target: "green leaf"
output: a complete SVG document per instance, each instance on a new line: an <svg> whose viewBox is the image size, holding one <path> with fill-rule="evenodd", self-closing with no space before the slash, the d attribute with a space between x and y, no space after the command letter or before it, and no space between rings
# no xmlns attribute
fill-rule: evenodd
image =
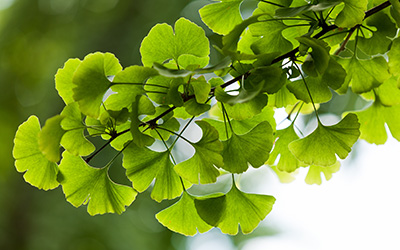
<svg viewBox="0 0 400 250"><path fill-rule="evenodd" d="M340 0L345 3L344 4L344 8L343 9L336 18L335 23L338 27L343 28L351 28L358 24L361 24L364 18L366 9L367 9L368 0Z"/></svg>
<svg viewBox="0 0 400 250"><path fill-rule="evenodd" d="M331 179L333 173L336 173L340 168L340 162L337 161L336 163L331 166L326 167L322 166L317 166L313 165L309 167L309 170L305 179L305 182L310 185L314 184L321 185L322 182L321 177L321 173L323 173L327 181Z"/></svg>
<svg viewBox="0 0 400 250"><path fill-rule="evenodd" d="M19 126L14 140L13 156L15 160L15 165L18 172L25 172L24 177L25 181L38 188L41 189L47 190L56 188L59 184L57 178L58 168L56 164L48 160L41 151L39 147L38 138L40 131L39 119L35 116L30 116L27 121L26 121Z"/></svg>
<svg viewBox="0 0 400 250"><path fill-rule="evenodd" d="M268 122L262 122L259 124L246 134L240 135L233 133L231 137L227 140L222 142L224 146L222 154L224 162L224 164L222 168L232 173L241 173L247 171L249 163L256 168L262 166L267 160L273 145L272 128Z"/></svg>
<svg viewBox="0 0 400 250"><path fill-rule="evenodd" d="M145 94L144 86L146 80L159 74L155 69L135 65L126 68L122 71L118 72L115 76L111 88L112 91L117 92L109 96L106 101L105 104L108 110L120 110L126 107L131 107L132 102L136 101L136 96Z"/></svg>
<svg viewBox="0 0 400 250"><path fill-rule="evenodd" d="M396 22L398 28L399 26L400 28L400 5L399 1L395 0L389 0L392 6L391 5L390 11L391 15Z"/></svg>
<svg viewBox="0 0 400 250"><path fill-rule="evenodd" d="M202 114L209 110L211 106L209 104L205 104L197 103L195 99L190 99L184 103L185 111L192 116L197 116Z"/></svg>
<svg viewBox="0 0 400 250"><path fill-rule="evenodd" d="M233 130L237 134L246 134L260 123L266 121L270 124L274 131L275 131L276 124L274 116L274 110L269 107L264 107L264 109L258 114L249 119L235 120L231 119L230 122ZM203 119L211 124L218 131L220 140L226 140L230 137L226 133L226 127L223 121L222 112L216 104L210 112L210 115L214 116L218 116L218 120L207 118Z"/></svg>
<svg viewBox="0 0 400 250"><path fill-rule="evenodd" d="M222 232L226 234L235 235L238 233L238 226L240 224L241 230L244 234L248 234L252 232L265 217L271 212L273 204L275 203L275 199L273 196L256 194L250 194L242 192L233 184L231 189L226 195L226 209L218 225Z"/></svg>
<svg viewBox="0 0 400 250"><path fill-rule="evenodd" d="M61 122L62 129L66 131L61 140L61 145L69 152L74 155L79 155L84 156L88 155L94 151L95 149L94 145L86 139L84 135L84 131L86 128L85 124L82 121L82 115L80 111L77 103L71 103L65 107L61 114L65 118Z"/></svg>
<svg viewBox="0 0 400 250"><path fill-rule="evenodd" d="M87 55L77 68L72 79L76 87L72 89L74 94L73 96L74 100L78 102L81 112L86 115L96 118L100 115L100 107L102 103L104 95L111 85L111 83L107 77L118 73L122 68L117 58L112 53L102 53L99 52Z"/></svg>
<svg viewBox="0 0 400 250"><path fill-rule="evenodd" d="M224 213L226 209L226 198L225 194L221 193L217 193L209 195L200 197L196 197L194 201L195 202L195 206L198 214L201 218L203 220L208 224L212 226L216 227L221 220Z"/></svg>
<svg viewBox="0 0 400 250"><path fill-rule="evenodd" d="M350 113L337 124L330 126L325 126L319 122L316 130L306 137L292 142L289 145L289 149L297 159L309 165L326 166L331 166L337 161L336 156L337 154L341 159L345 159L350 151L352 146L357 140L360 134L359 130L360 126L356 115Z"/></svg>
<svg viewBox="0 0 400 250"><path fill-rule="evenodd" d="M377 88L373 90L382 105L386 106L392 106L400 104L400 90L398 86L397 85L397 78L392 76L392 77L387 80L381 85Z"/></svg>
<svg viewBox="0 0 400 250"><path fill-rule="evenodd" d="M221 1L207 5L200 9L199 11L202 21L212 30L216 33L223 35L227 34L237 25L242 21L240 10L240 6L243 0L221 0Z"/></svg>
<svg viewBox="0 0 400 250"><path fill-rule="evenodd" d="M60 143L63 136L65 132L61 126L61 121L65 118L61 115L57 115L47 120L43 129L39 132L38 139L39 148L49 161L56 162L60 161Z"/></svg>
<svg viewBox="0 0 400 250"><path fill-rule="evenodd" d="M312 52L309 52L308 56L302 66L303 69L306 74L316 77L316 76L324 74L325 70L327 70L329 64L330 58L329 52L330 48L326 42L313 38L303 36L296 38L300 43L308 48L312 48Z"/></svg>
<svg viewBox="0 0 400 250"><path fill-rule="evenodd" d="M90 215L109 213L116 213L120 214L125 211L125 206L129 206L134 200L137 194L131 187L126 186L114 183L110 178L108 174L109 167L107 166L103 168L94 168L88 165L81 157L72 155L66 151L63 154L63 158L60 165L60 174L59 178L67 201L76 207L88 204L87 210Z"/></svg>
<svg viewBox="0 0 400 250"><path fill-rule="evenodd" d="M155 113L155 109L153 105L149 99L145 96L144 95L142 96L138 96L136 97L136 101L132 103L131 124L131 128L130 130L132 134L132 139L134 143L140 147L149 146L153 144L155 140L154 138L148 135L142 133L142 132L139 128L142 123L140 119L139 118L140 115L147 114L153 114Z"/></svg>
<svg viewBox="0 0 400 250"><path fill-rule="evenodd" d="M367 92L377 87L390 77L388 70L388 66L387 62L384 57L380 56L374 57L368 60L364 59L358 59L355 55L349 59L341 58L337 60L343 67L346 70L347 74L344 84L337 91L342 94L346 93L349 85L351 87L353 92L358 94L362 93Z"/></svg>
<svg viewBox="0 0 400 250"><path fill-rule="evenodd" d="M238 103L234 105L225 105L225 109L226 109L228 113L230 118L237 120L244 120L249 119L262 112L263 108L267 105L268 99L267 95L263 94L261 94L249 101L244 103Z"/></svg>
<svg viewBox="0 0 400 250"><path fill-rule="evenodd" d="M328 102L332 98L332 94L325 81L323 81L321 77L306 77L304 80L302 79L288 83L286 88L295 95L298 100L301 100L307 103L311 103L310 95L308 91L309 90L311 94L312 100L316 103L321 103ZM308 90L304 82L305 81L308 87Z"/></svg>
<svg viewBox="0 0 400 250"><path fill-rule="evenodd" d="M197 232L203 233L213 228L200 218L195 207L194 198L185 191L180 199L180 200L171 206L159 212L156 216L157 220L163 225L172 231L188 236L194 236Z"/></svg>
<svg viewBox="0 0 400 250"><path fill-rule="evenodd" d="M396 76L400 76L400 71L398 70L400 67L400 37L394 39L390 50L388 53L389 60L388 64L390 71L390 73Z"/></svg>
<svg viewBox="0 0 400 250"><path fill-rule="evenodd" d="M211 85L205 80L204 76L202 76L196 79L192 79L190 82L191 87L192 86L197 103L205 103L208 99L209 94L211 89Z"/></svg>
<svg viewBox="0 0 400 250"><path fill-rule="evenodd" d="M385 126L385 122L387 124L393 137L400 141L400 105L389 107L384 106L377 100L371 105L367 108L361 111L354 112L358 117L361 125L360 130L361 134L359 139L363 139L370 143L378 144L384 144L387 139L387 135Z"/></svg>
<svg viewBox="0 0 400 250"><path fill-rule="evenodd" d="M144 147L137 147L134 143L130 143L123 152L123 166L126 170L126 175L132 182L133 187L139 192L145 191L150 185L155 178L154 186L151 195L152 199L160 202L164 199L172 199L181 195L183 188L179 177L175 172L173 168L174 167L170 159L169 151L160 152L156 152Z"/></svg>
<svg viewBox="0 0 400 250"><path fill-rule="evenodd" d="M59 95L63 100L66 105L67 105L75 101L73 97L73 88L74 86L72 81L74 73L80 64L82 62L78 59L76 58L74 59L70 59L65 63L63 68L59 69L58 70L55 76L55 85Z"/></svg>
<svg viewBox="0 0 400 250"><path fill-rule="evenodd" d="M369 55L384 54L388 51L392 42L391 38L395 37L397 30L396 26L391 20L388 15L382 12L378 12L366 19L367 26L371 26L377 29L372 33L372 37L368 38L360 37L358 39L357 46L364 52Z"/></svg>
<svg viewBox="0 0 400 250"><path fill-rule="evenodd" d="M223 149L223 144L218 140L219 136L217 130L208 123L204 121L196 121L196 124L201 128L203 133L202 137L199 141L195 143L191 143L195 150L194 156L189 159L178 164L174 167L175 171L182 177L192 183L199 183L203 184L216 182L216 178L218 177L220 173L214 166L214 165L220 168L224 165L223 160L221 154L220 154Z"/></svg>
<svg viewBox="0 0 400 250"><path fill-rule="evenodd" d="M192 55L190 62L186 56L185 60L185 64L199 65L199 67L203 67L207 65L208 61L203 58L208 58L209 50L209 43L207 38L205 35L204 30L195 24L184 18L180 18L175 24L174 30L167 24L158 24L152 28L147 36L143 39L140 50L143 64L144 66L151 67L155 62L161 64L169 60L174 60L177 65L180 65L179 57L187 55Z"/></svg>
<svg viewBox="0 0 400 250"><path fill-rule="evenodd" d="M278 157L279 156L279 160L276 166L279 171L283 171L289 173L294 171L299 168L302 164L290 151L288 146L291 142L299 139L298 135L294 132L294 125L293 122L290 126L282 130L278 130L276 137L278 138L266 164L273 165Z"/></svg>
<svg viewBox="0 0 400 250"><path fill-rule="evenodd" d="M182 93L179 92L178 88L184 83L183 78L168 78L164 76L157 76L148 80L145 86L145 90L150 99L155 102L159 104L167 105L172 104L177 107L183 106L184 104L182 97Z"/></svg>

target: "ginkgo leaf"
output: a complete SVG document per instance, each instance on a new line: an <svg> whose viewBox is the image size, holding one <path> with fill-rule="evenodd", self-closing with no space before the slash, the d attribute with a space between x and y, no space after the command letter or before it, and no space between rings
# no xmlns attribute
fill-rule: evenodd
<svg viewBox="0 0 400 250"><path fill-rule="evenodd" d="M26 121L20 125L16 133L14 141L13 156L15 160L15 165L18 172L25 172L24 177L25 181L40 189L47 190L56 188L59 184L57 180L58 166L53 162L49 161L41 151L39 147L38 136L41 130L40 129L39 119L35 116L30 116L27 121Z"/></svg>
<svg viewBox="0 0 400 250"><path fill-rule="evenodd" d="M364 18L366 9L367 9L368 0L340 0L345 3L344 4L344 8L343 9L336 18L335 23L338 27L345 28L349 28L353 27L358 24L361 24Z"/></svg>
<svg viewBox="0 0 400 250"><path fill-rule="evenodd" d="M326 42L313 38L303 36L296 39L304 46L313 50L307 55L309 55L304 62L302 66L303 69L306 74L316 77L323 74L328 67L330 59L331 59L329 53L330 48Z"/></svg>
<svg viewBox="0 0 400 250"><path fill-rule="evenodd" d="M263 165L267 160L273 144L272 129L268 122L261 122L259 124L246 134L240 135L233 133L231 137L227 140L222 142L224 146L222 154L224 162L224 164L222 168L232 173L240 173L245 172L248 168L249 164L254 167L257 168Z"/></svg>
<svg viewBox="0 0 400 250"><path fill-rule="evenodd" d="M322 182L321 177L321 173L323 173L327 181L331 179L333 173L336 173L340 168L340 163L338 160L336 163L331 166L319 166L311 165L305 179L305 182L310 185L314 184L321 185Z"/></svg>
<svg viewBox="0 0 400 250"><path fill-rule="evenodd" d="M140 147L147 146L149 146L153 144L155 140L154 138L146 134L143 134L139 127L141 123L141 120L139 120L139 116L145 114L152 114L155 112L155 108L151 102L147 97L143 95L144 96L138 96L136 97L136 101L132 103L131 123L131 127L130 131L132 134L132 141Z"/></svg>
<svg viewBox="0 0 400 250"><path fill-rule="evenodd" d="M382 12L378 12L366 20L366 24L369 26L375 27L377 30L372 33L372 37L368 38L362 37L358 37L357 46L364 52L369 55L384 54L388 51L392 42L391 38L395 37L397 30L396 26L391 20L388 15Z"/></svg>
<svg viewBox="0 0 400 250"><path fill-rule="evenodd" d="M196 79L192 79L190 82L190 84L192 87L194 92L195 98L198 103L205 103L208 99L209 94L211 89L211 85L205 80L204 76L203 76Z"/></svg>
<svg viewBox="0 0 400 250"><path fill-rule="evenodd" d="M318 120L318 127L308 136L298 140L294 141L289 144L289 149L297 159L309 165L326 166L331 166L337 161L336 154L342 159L345 159L350 151L352 146L357 140L360 134L359 128L361 127L355 114L350 113L337 124L330 126L325 126Z"/></svg>
<svg viewBox="0 0 400 250"><path fill-rule="evenodd" d="M348 86L351 86L353 92L358 94L362 93L367 92L377 87L390 77L388 70L388 65L386 60L381 56L374 57L368 60L364 59L358 59L355 55L349 59L341 58L337 60L343 67L346 70L347 74L344 84L337 91L343 94L347 92Z"/></svg>
<svg viewBox="0 0 400 250"><path fill-rule="evenodd" d="M90 215L109 213L116 213L120 214L125 211L125 207L130 205L134 200L137 194L131 187L126 186L115 183L111 180L108 174L109 167L99 168L94 168L88 165L81 157L72 155L66 151L63 154L63 158L59 167L60 169L59 178L63 191L68 202L77 207L88 204L87 210Z"/></svg>
<svg viewBox="0 0 400 250"><path fill-rule="evenodd" d="M307 103L311 103L311 97L313 101L315 103L321 103L328 102L332 98L332 94L325 81L323 81L321 77L306 77L305 79L301 79L288 83L287 86L290 92L294 94L298 100L301 100Z"/></svg>
<svg viewBox="0 0 400 250"><path fill-rule="evenodd" d="M119 110L125 107L129 107L135 100L137 96L145 93L144 87L146 79L147 80L151 77L158 75L157 71L151 68L140 66L135 65L126 68L122 71L118 72L115 76L112 83L111 90L117 92L108 97L105 103L107 109L112 110Z"/></svg>
<svg viewBox="0 0 400 250"><path fill-rule="evenodd" d="M400 76L400 71L398 70L400 67L400 37L394 39L390 50L388 53L389 60L388 64L390 71L390 73L396 76Z"/></svg>
<svg viewBox="0 0 400 250"><path fill-rule="evenodd" d="M232 29L242 21L240 10L240 6L243 0L223 0L207 5L200 9L199 11L202 21L212 30L216 33L224 35L229 33Z"/></svg>
<svg viewBox="0 0 400 250"><path fill-rule="evenodd" d="M282 130L278 130L276 134L277 140L275 143L274 147L266 164L272 165L274 164L278 156L280 156L278 162L276 166L279 171L289 172L289 173L294 171L299 168L303 164L289 151L288 145L293 141L299 139L298 135L294 132L294 125L293 122L290 126Z"/></svg>
<svg viewBox="0 0 400 250"><path fill-rule="evenodd" d="M391 15L396 22L397 23L397 27L400 27L400 3L396 0L389 0L392 6L391 5L390 11Z"/></svg>
<svg viewBox="0 0 400 250"><path fill-rule="evenodd" d="M65 118L61 115L57 115L48 119L42 129L39 133L38 138L39 148L49 161L56 162L60 161L60 143L63 136L65 132L61 126L61 121Z"/></svg>
<svg viewBox="0 0 400 250"><path fill-rule="evenodd" d="M222 218L222 217L226 211L226 195L222 193L214 193L214 194L198 197L196 197L194 201L197 212L200 217L208 224L215 227L218 225Z"/></svg>
<svg viewBox="0 0 400 250"><path fill-rule="evenodd" d="M398 80L397 77L392 77L387 80L381 85L378 88L374 89L374 92L378 99L379 99L380 103L386 106L393 106L399 104L400 104L400 89L397 85Z"/></svg>
<svg viewBox="0 0 400 250"><path fill-rule="evenodd" d="M270 167L274 172L277 176L280 182L283 183L290 183L294 181L295 179L295 175L296 175L298 171L296 171L289 173L284 171L280 171L276 166L270 166Z"/></svg>
<svg viewBox="0 0 400 250"><path fill-rule="evenodd" d="M86 139L84 135L84 131L86 128L85 124L82 121L82 115L80 111L77 102L69 104L65 107L61 114L64 118L61 122L62 129L66 131L61 140L61 145L72 154L84 156L88 155L94 151L95 149L94 145Z"/></svg>
<svg viewBox="0 0 400 250"><path fill-rule="evenodd" d="M112 53L102 53L99 52L87 55L77 68L72 79L75 86L73 89L73 99L78 102L81 112L86 115L96 118L100 115L100 108L104 95L111 85L111 83L107 77L116 74L123 69L118 60Z"/></svg>
<svg viewBox="0 0 400 250"><path fill-rule="evenodd" d="M63 100L66 105L67 105L75 101L73 97L73 88L74 86L72 81L74 73L81 62L82 61L76 58L75 58L73 59L69 59L64 65L64 67L58 70L55 76L55 85L59 95Z"/></svg>
<svg viewBox="0 0 400 250"><path fill-rule="evenodd" d="M195 143L191 143L195 150L195 154L189 159L178 164L174 167L175 171L182 177L192 183L199 183L203 184L216 182L216 178L218 177L220 173L214 166L214 165L220 168L224 165L223 160L221 154L220 154L223 148L222 144L219 140L219 136L217 130L208 123L204 121L196 121L196 124L201 128L203 133L202 137L199 141Z"/></svg>
<svg viewBox="0 0 400 250"><path fill-rule="evenodd" d="M324 1L320 1L319 3L315 4L310 4L294 7L278 8L275 13L276 18L277 17L291 17L298 16L310 11L317 12L325 10L331 8L341 2L339 1L328 1L330 2Z"/></svg>
<svg viewBox="0 0 400 250"><path fill-rule="evenodd" d="M204 60L204 58L208 58L209 50L209 42L205 35L204 30L195 24L184 18L180 18L175 24L174 30L167 24L158 24L154 26L143 40L140 49L142 60L144 66L151 67L154 62L162 64L163 62L173 59L179 66L179 56L192 55L190 63L187 57L185 59L185 64L196 64L200 67L204 67L208 64L208 60Z"/></svg>
<svg viewBox="0 0 400 250"><path fill-rule="evenodd" d="M166 105L172 104L177 107L183 106L184 104L181 93L179 91L179 87L184 83L182 78L170 78L163 76L157 76L148 80L145 86L145 90L150 99L155 102L159 104Z"/></svg>
<svg viewBox="0 0 400 250"><path fill-rule="evenodd" d="M373 103L367 108L361 111L354 112L358 117L361 125L360 130L361 133L360 138L366 140L367 142L377 144L377 145L385 143L387 139L387 135L385 126L385 122L387 124L393 137L400 141L400 105L390 107L386 107L381 104L379 100L377 100Z"/></svg>
<svg viewBox="0 0 400 250"><path fill-rule="evenodd" d="M193 236L198 232L203 233L209 231L212 227L202 220L198 214L195 205L194 201L194 197L190 195L186 192L184 192L179 201L167 208L159 212L156 216L157 220L163 225L172 231L188 236Z"/></svg>
<svg viewBox="0 0 400 250"><path fill-rule="evenodd" d="M160 152L156 152L144 147L137 147L134 143L130 143L123 152L124 156L123 161L123 166L126 170L126 175L131 181L134 188L139 192L145 191L155 179L154 185L151 196L156 201L160 202L164 199L172 199L180 195L183 190L182 184L179 177L175 172L168 151Z"/></svg>
<svg viewBox="0 0 400 250"><path fill-rule="evenodd" d="M232 235L236 235L238 232L238 226L240 225L241 230L244 234L248 234L252 232L258 225L271 211L276 199L272 196L267 195L253 194L244 193L237 188L235 184L233 184L231 189L226 195L226 208L217 226L223 233Z"/></svg>

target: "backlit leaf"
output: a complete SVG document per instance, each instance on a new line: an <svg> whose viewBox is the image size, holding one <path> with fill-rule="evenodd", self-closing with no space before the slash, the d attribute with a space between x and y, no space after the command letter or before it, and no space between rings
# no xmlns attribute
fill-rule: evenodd
<svg viewBox="0 0 400 250"><path fill-rule="evenodd" d="M57 115L48 119L46 122L44 127L39 133L38 138L39 148L49 161L56 162L60 161L60 143L63 136L65 132L61 127L61 121L65 118L61 115Z"/></svg>
<svg viewBox="0 0 400 250"><path fill-rule="evenodd" d="M82 113L97 119L100 113L100 108L104 95L111 85L111 83L107 77L117 74L122 68L117 58L112 53L102 53L98 52L96 53L87 55L77 68L72 79L75 86L73 89L73 99L79 103L79 107Z"/></svg>
<svg viewBox="0 0 400 250"><path fill-rule="evenodd" d="M203 184L215 182L217 177L219 176L219 172L214 166L214 165L220 168L224 165L223 160L221 154L223 147L222 143L220 142L217 130L208 123L204 121L196 121L197 125L201 128L203 133L202 137L199 141L195 143L191 143L195 150L194 156L187 160L176 165L174 169L180 176L192 183L199 183Z"/></svg>
<svg viewBox="0 0 400 250"><path fill-rule="evenodd" d="M358 24L361 24L364 18L366 9L367 9L368 0L340 0L345 3L344 4L344 8L343 9L336 18L335 23L338 27L345 28L350 28Z"/></svg>
<svg viewBox="0 0 400 250"><path fill-rule="evenodd" d="M163 225L172 231L180 233L187 236L193 236L198 232L203 233L213 228L200 218L195 207L194 198L185 191L180 199L180 200L171 206L159 212L156 216L157 220Z"/></svg>
<svg viewBox="0 0 400 250"><path fill-rule="evenodd" d="M234 184L230 191L226 195L226 208L217 226L220 228L223 233L232 235L236 235L238 232L238 226L240 225L241 230L244 234L248 234L252 232L265 217L270 213L275 202L275 198L273 196L256 194L250 194L240 191Z"/></svg>
<svg viewBox="0 0 400 250"><path fill-rule="evenodd" d="M299 160L309 165L326 166L331 166L337 161L336 154L342 159L345 159L350 151L352 146L357 140L360 134L359 130L360 124L355 114L348 114L337 124L330 126L325 126L319 122L316 130L306 137L292 142L289 145L289 149L295 156Z"/></svg>
<svg viewBox="0 0 400 250"><path fill-rule="evenodd" d="M209 50L209 42L205 35L204 30L195 24L184 18L180 18L175 24L174 30L167 24L158 24L153 27L147 36L143 39L140 50L142 58L143 65L148 67L152 66L154 62L161 64L172 59L179 65L179 56L192 55L190 63L188 62L188 58L185 58L185 64L198 64L200 68L207 65L208 61L203 58L208 58Z"/></svg>
<svg viewBox="0 0 400 250"><path fill-rule="evenodd" d="M57 72L55 76L55 85L58 92L58 93L63 100L66 105L67 105L75 101L73 97L73 90L72 90L74 86L72 81L74 73L81 62L81 60L74 58L75 59L70 59L65 63L63 68L60 68Z"/></svg>
<svg viewBox="0 0 400 250"><path fill-rule="evenodd" d="M164 199L172 199L182 194L183 188L179 176L175 173L168 151L160 152L156 152L144 147L137 147L134 143L130 143L128 147L123 152L124 156L123 161L123 166L126 170L126 175L132 182L133 187L139 192L145 191L155 179L154 185L151 196L156 201L160 202Z"/></svg>
<svg viewBox="0 0 400 250"><path fill-rule="evenodd" d="M94 145L86 139L84 135L84 131L86 127L82 120L82 115L80 111L77 103L71 103L69 106L68 104L60 114L65 117L61 122L62 129L66 131L64 135L61 140L61 145L68 151L74 155L79 155L84 156L88 155L94 151L95 149Z"/></svg>
<svg viewBox="0 0 400 250"><path fill-rule="evenodd" d="M317 166L313 165L309 167L309 170L305 179L306 184L314 184L321 185L322 182L321 177L321 173L323 173L327 181L331 179L333 173L336 173L340 168L340 162L337 161L336 163L331 166L326 166L328 167L322 166Z"/></svg>
<svg viewBox="0 0 400 250"><path fill-rule="evenodd" d="M203 22L212 30L216 33L221 34L227 34L237 25L242 21L240 10L240 6L243 0L223 0L207 5L201 8L199 12Z"/></svg>
<svg viewBox="0 0 400 250"><path fill-rule="evenodd" d="M41 130L38 118L35 116L30 116L27 121L26 121L20 125L16 133L14 141L13 156L15 160L15 165L18 172L24 172L24 180L37 188L47 190L56 188L59 184L57 180L58 167L55 163L48 160L39 148L38 137Z"/></svg>
<svg viewBox="0 0 400 250"><path fill-rule="evenodd" d="M268 122L262 122L259 124L246 134L240 135L233 133L229 139L223 142L224 148L222 154L224 162L224 166L222 168L232 173L240 173L245 172L248 168L249 164L254 167L257 168L263 165L267 160L269 156L269 152L271 151L273 142L272 133L272 129Z"/></svg>
<svg viewBox="0 0 400 250"><path fill-rule="evenodd" d="M134 200L137 194L131 187L126 186L114 183L110 178L108 174L109 167L99 168L94 168L88 165L81 157L73 155L65 151L60 166L60 174L59 178L67 201L76 207L88 204L87 210L90 215L109 213L116 213L120 214L125 211L125 207L130 205Z"/></svg>

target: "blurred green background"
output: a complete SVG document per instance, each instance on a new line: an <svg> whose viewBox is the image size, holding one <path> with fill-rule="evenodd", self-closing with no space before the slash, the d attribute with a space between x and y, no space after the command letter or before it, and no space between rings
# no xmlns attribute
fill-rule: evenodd
<svg viewBox="0 0 400 250"><path fill-rule="evenodd" d="M12 156L13 138L18 126L32 114L38 115L43 126L46 119L61 112L64 104L54 88L54 76L58 69L70 58L82 58L89 53L97 51L114 53L124 67L140 63L139 47L141 41L155 24L165 22L172 24L180 17L184 16L200 24L198 9L210 1L171 0L167 1L157 0L141 1L125 0L0 0L0 173L0 249L12 250L17 249L76 249L189 249L187 239L164 228L156 220L153 215L171 203L165 202L159 204L149 199L149 194L139 195L136 201L121 215L105 215L92 217L87 214L86 207L75 208L66 201L60 187L55 190L45 192L32 187L23 180L22 174L16 171ZM231 244L224 249L233 248L245 239L241 236L235 237L222 236ZM251 237L269 232L262 228Z"/></svg>

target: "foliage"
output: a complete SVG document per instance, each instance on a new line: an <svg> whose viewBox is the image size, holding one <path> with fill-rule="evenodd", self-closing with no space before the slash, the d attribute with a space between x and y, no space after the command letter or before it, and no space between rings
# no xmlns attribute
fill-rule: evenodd
<svg viewBox="0 0 400 250"><path fill-rule="evenodd" d="M158 202L180 197L176 203L158 213L156 217L161 224L173 231L190 236L217 227L224 233L237 235L239 224L243 233L251 233L272 209L275 198L269 195L244 193L234 175L245 173L249 168L270 167L276 172L295 173L300 166L310 168L305 182L321 184L321 172L328 181L341 165L338 158L345 159L359 138L378 144L384 143L387 137L385 122L394 138L400 141L400 82L398 73L400 41L396 36L400 15L398 1L327 1L277 0L261 1L248 19L242 20L240 7L243 0L222 0L203 7L200 12L203 22L214 32L221 35L222 46L213 45L220 54L216 65L209 65L210 43L202 28L185 18L178 19L173 28L166 23L154 26L143 40L140 50L143 64L123 68L114 54L97 52L87 55L83 60L69 59L56 75L56 89L66 105L62 113L48 119L41 130L38 117L32 116L20 126L15 137L13 153L17 170L24 173L25 181L40 189L54 189L60 184L68 201L75 206L88 205L88 214L121 213L134 201L137 194L152 187L151 198ZM334 125L325 125L318 112L319 104L330 102L333 93L345 94L348 90L371 102L370 106L357 111L342 110L343 118ZM190 193L191 185L215 183L221 174L231 174L232 184L229 192L195 196ZM115 160L122 152L127 178L132 182L131 187L112 182L108 172ZM306 104L310 104L318 127L306 136L296 124ZM88 164L109 145L116 150L115 156L100 169ZM276 108L289 108L288 118L292 122L289 127L277 130L273 115ZM194 155L178 163L177 140L186 141L194 150ZM201 137L197 142L185 138L184 133L193 122L202 130ZM97 148L91 143L92 137L100 137L106 142ZM156 144L164 147L164 151L155 151Z"/></svg>

